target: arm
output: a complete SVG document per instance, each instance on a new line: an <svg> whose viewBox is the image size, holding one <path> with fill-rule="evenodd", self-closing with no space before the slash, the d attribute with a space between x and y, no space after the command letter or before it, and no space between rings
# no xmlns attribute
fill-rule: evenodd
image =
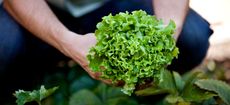
<svg viewBox="0 0 230 105"><path fill-rule="evenodd" d="M53 14L44 0L4 0L4 6L9 13L23 26L36 36L41 39L50 44L56 48L61 49L61 45L59 43L61 38L59 37L63 37L64 33L68 32L67 28L61 24L54 14Z"/></svg>
<svg viewBox="0 0 230 105"><path fill-rule="evenodd" d="M182 29L184 21L185 21L186 16L189 9L189 0L153 0L153 5L155 14L157 17L157 18L161 19L166 23L164 24L168 24L168 23L170 19L175 21L177 27L174 38L178 39L180 33Z"/></svg>
<svg viewBox="0 0 230 105"><path fill-rule="evenodd" d="M79 35L68 30L57 18L48 6L45 0L4 0L4 6L9 13L24 27L37 37L48 43L54 47L62 52L62 53L71 58L80 64L94 79L98 79L98 73L94 73L90 70L88 66L88 62L86 56L90 47L91 47L96 44L96 39L94 35L92 34L83 35Z"/></svg>

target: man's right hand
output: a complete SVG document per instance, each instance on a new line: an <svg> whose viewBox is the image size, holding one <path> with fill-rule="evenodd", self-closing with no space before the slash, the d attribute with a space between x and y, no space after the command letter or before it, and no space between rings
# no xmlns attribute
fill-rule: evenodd
<svg viewBox="0 0 230 105"><path fill-rule="evenodd" d="M60 51L64 53L67 56L71 58L83 67L83 68L91 77L95 79L100 80L105 83L110 84L111 84L111 81L109 80L105 80L100 78L100 73L96 72L93 72L89 67L89 63L87 59L87 55L91 47L93 47L96 43L96 38L94 34L95 33L90 33L83 35L79 35L75 33L71 32L67 32L65 36L61 42L60 44L61 48Z"/></svg>
<svg viewBox="0 0 230 105"><path fill-rule="evenodd" d="M230 59L230 42L222 42L224 43L215 44L211 44L208 51L206 59L209 60L214 60L219 62L223 62L227 60L228 62Z"/></svg>

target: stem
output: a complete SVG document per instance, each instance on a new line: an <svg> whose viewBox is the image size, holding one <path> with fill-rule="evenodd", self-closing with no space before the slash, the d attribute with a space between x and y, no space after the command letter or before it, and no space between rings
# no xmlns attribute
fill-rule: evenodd
<svg viewBox="0 0 230 105"><path fill-rule="evenodd" d="M42 101L37 101L38 105L42 105L41 102Z"/></svg>

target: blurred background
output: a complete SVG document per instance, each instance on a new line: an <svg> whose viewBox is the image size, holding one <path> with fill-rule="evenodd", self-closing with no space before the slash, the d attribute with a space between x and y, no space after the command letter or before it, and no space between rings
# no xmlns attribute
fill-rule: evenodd
<svg viewBox="0 0 230 105"><path fill-rule="evenodd" d="M205 60L204 59L204 63L199 66L203 67L205 66L209 67L213 67L213 63L215 65L217 65L222 68L224 72L223 74L225 78L228 82L229 84L230 78L230 1L228 0L190 0L190 7L194 9L196 11L203 17L211 24L211 27L214 31L213 35L210 38L210 47Z"/></svg>
<svg viewBox="0 0 230 105"><path fill-rule="evenodd" d="M225 42L229 42L230 38L229 33L230 35L230 29L229 31L230 23L230 1L228 0L201 0L203 1L197 0L190 0L190 7L197 11L199 14L203 16L206 20L210 22L211 26L214 31L214 32L211 38L210 37L210 42L213 44L217 44Z"/></svg>
<svg viewBox="0 0 230 105"><path fill-rule="evenodd" d="M229 75L228 77L230 77L230 72L229 74L230 64L230 20L230 1L228 0L190 0L190 7L194 9L196 11L203 17L211 24L211 28L215 31L214 32L210 39L210 47L205 61L209 61L211 60L219 63L225 67L227 69L226 74L227 75Z"/></svg>

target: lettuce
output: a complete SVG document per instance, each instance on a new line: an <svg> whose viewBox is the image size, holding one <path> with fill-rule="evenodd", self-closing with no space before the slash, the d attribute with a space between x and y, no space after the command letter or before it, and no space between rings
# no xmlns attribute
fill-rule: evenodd
<svg viewBox="0 0 230 105"><path fill-rule="evenodd" d="M97 43L94 47L91 48L89 53L87 57L90 62L89 65L93 71L102 73L101 78L110 79L114 82L119 81L124 81L125 83L122 89L123 92L129 95L134 91L137 84L143 84L146 78L149 78L155 81L160 81L161 79L162 71L166 69L167 65L171 64L172 59L177 56L179 52L174 39L173 36L175 29L175 24L172 20L166 27L163 23L162 20L158 20L155 16L149 15L143 10L136 10L131 13L127 12L124 13L122 12L113 16L112 14L103 17L101 22L97 23L97 28L95 32Z"/></svg>

